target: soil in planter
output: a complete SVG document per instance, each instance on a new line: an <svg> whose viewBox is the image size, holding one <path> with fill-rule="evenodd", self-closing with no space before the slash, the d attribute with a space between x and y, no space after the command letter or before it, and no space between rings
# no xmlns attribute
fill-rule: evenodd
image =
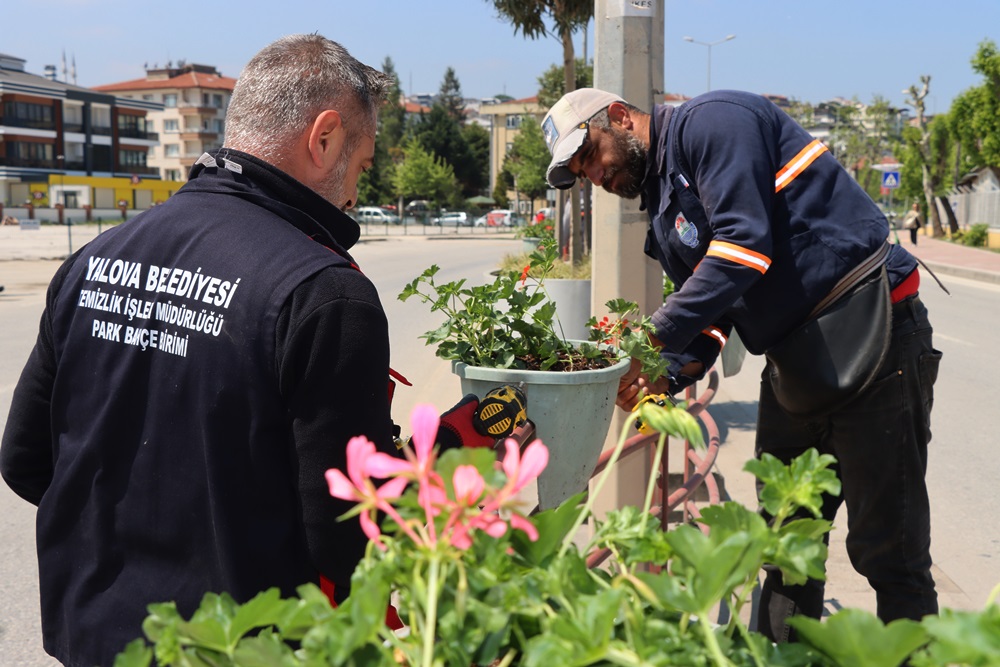
<svg viewBox="0 0 1000 667"><path fill-rule="evenodd" d="M557 372L567 372L602 369L608 367L618 362L620 358L610 351L602 350L600 356L592 359L578 354L559 353L557 362L547 370ZM523 364L526 370L542 370L541 365L544 359L536 355L526 355L516 358Z"/></svg>

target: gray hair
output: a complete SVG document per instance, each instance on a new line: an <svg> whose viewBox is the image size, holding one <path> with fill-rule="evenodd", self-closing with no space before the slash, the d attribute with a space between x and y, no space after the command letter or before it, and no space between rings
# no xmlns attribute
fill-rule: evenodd
<svg viewBox="0 0 1000 667"><path fill-rule="evenodd" d="M376 112L385 99L389 84L388 76L356 60L342 45L316 34L286 36L265 47L246 64L233 91L226 118L225 146L252 154L279 166L287 158L291 145L322 111L332 108L340 113L345 127L351 127L344 149L348 154L357 147L363 133L374 135Z"/></svg>

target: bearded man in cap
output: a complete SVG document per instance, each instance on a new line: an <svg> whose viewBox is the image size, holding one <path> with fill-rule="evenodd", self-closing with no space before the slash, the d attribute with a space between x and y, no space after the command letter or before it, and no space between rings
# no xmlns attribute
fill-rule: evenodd
<svg viewBox="0 0 1000 667"><path fill-rule="evenodd" d="M937 598L931 574L929 504L925 481L933 389L941 355L932 345L932 329L918 293L919 276L915 259L900 245L886 246L889 225L880 210L821 143L765 98L738 91L713 91L675 107L659 104L648 114L613 93L584 88L561 97L542 122L552 159L546 176L551 186L566 189L582 177L623 198L640 197L650 221L644 251L659 262L677 290L652 316L661 353L670 361L669 376L654 379L632 372L622 381L617 404L630 410L644 393L677 392L705 375L734 328L750 353L769 353L760 388L756 454L770 453L786 463L810 448L836 456L843 496L825 496L822 515L831 522L843 500L848 512L847 548L853 565L875 588L880 619L918 618L937 612ZM843 303L855 303L862 289L853 274L868 275L873 266L885 284L885 346L865 386L828 410L803 416L775 391L772 355L844 285ZM825 584L814 579L799 587L784 584L779 570L769 567L762 592L759 630L777 642L796 638L786 619L794 614L821 617ZM807 403L820 388L807 386L798 398Z"/></svg>

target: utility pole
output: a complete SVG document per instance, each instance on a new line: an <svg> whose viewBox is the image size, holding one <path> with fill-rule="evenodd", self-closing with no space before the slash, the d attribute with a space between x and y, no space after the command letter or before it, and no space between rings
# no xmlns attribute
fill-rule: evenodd
<svg viewBox="0 0 1000 667"><path fill-rule="evenodd" d="M649 113L664 84L664 3L660 0L625 1L617 0L595 0L594 86L615 94ZM607 314L606 301L619 296L637 302L644 315L649 315L663 303L663 272L658 263L644 255L643 249L648 223L647 212L639 210L639 200L626 200L595 187L593 196L592 245L593 274L591 296L592 312L599 318ZM600 497L595 502L599 514L629 504L642 506L644 485L636 481L648 479L650 468L648 457L634 456L618 463ZM626 414L617 407L605 448L613 447L624 424Z"/></svg>

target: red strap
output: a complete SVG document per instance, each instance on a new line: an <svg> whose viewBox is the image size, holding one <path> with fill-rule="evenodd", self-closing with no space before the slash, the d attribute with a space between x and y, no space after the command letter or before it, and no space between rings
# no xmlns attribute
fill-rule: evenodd
<svg viewBox="0 0 1000 667"><path fill-rule="evenodd" d="M385 622L388 627L392 630L397 630L403 628L404 624L400 618L395 607L390 603L387 607ZM320 574L320 586L321 590L327 597L332 607L336 608L337 606L334 595L335 585L331 580Z"/></svg>
<svg viewBox="0 0 1000 667"><path fill-rule="evenodd" d="M897 303L917 293L919 287L920 279L918 270L914 269L904 280L891 291L890 296L892 303Z"/></svg>

